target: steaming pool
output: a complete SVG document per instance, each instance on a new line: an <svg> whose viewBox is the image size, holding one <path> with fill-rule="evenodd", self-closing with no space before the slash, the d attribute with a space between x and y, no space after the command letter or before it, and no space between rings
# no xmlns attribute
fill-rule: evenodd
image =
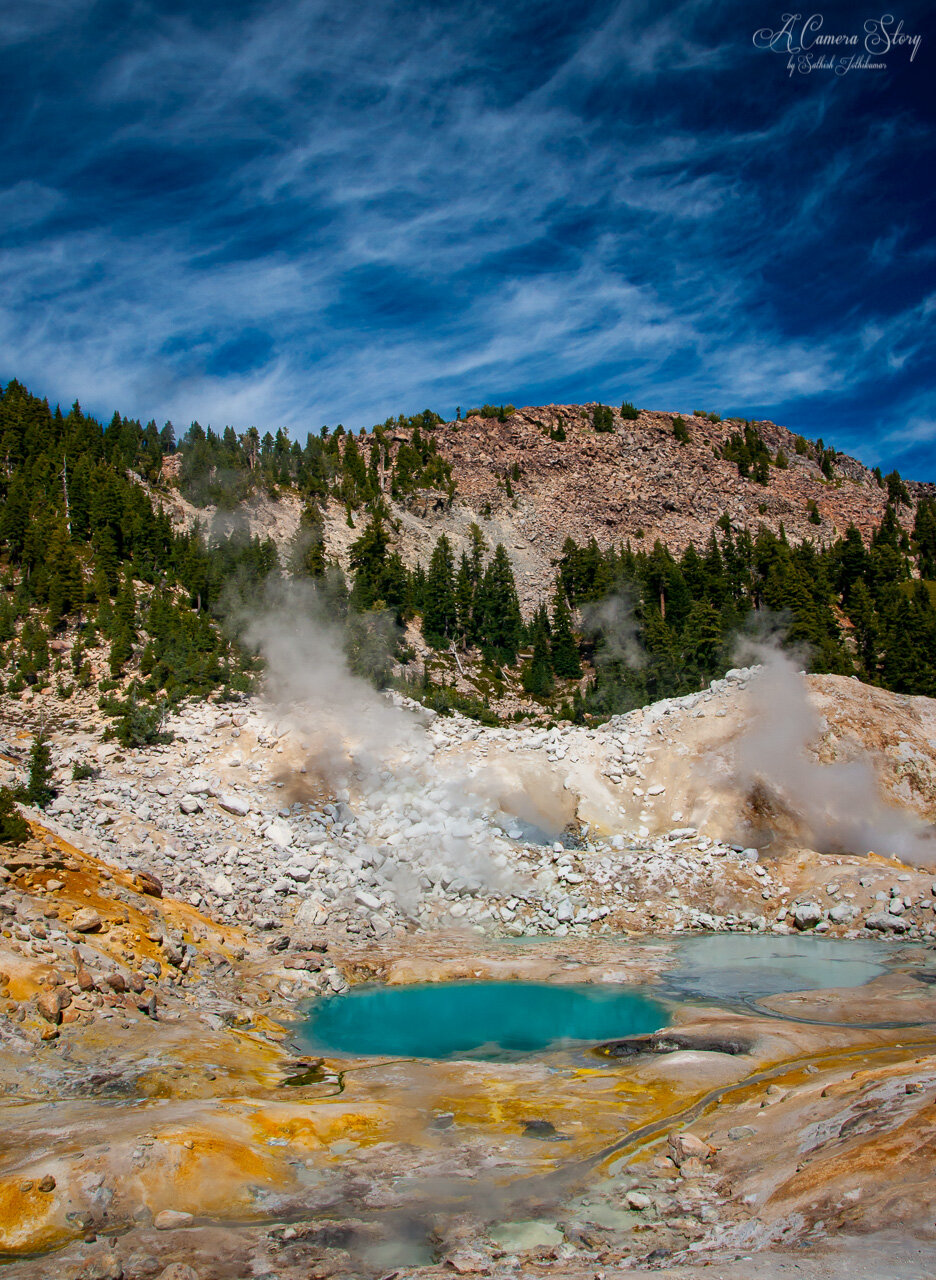
<svg viewBox="0 0 936 1280"><path fill-rule="evenodd" d="M784 993L856 988L900 965L901 945L867 940L833 940L820 937L722 934L681 939L673 948L671 963L654 986L581 984L519 981L465 981L389 987L362 986L346 994L312 1001L298 1035L305 1049L353 1055L433 1059L468 1058L497 1061L570 1046L580 1046L654 1032L667 1024L674 1005L703 1002L736 1007Z"/></svg>
<svg viewBox="0 0 936 1280"><path fill-rule="evenodd" d="M413 986L360 988L345 995L315 1001L301 1035L305 1045L316 1050L358 1054L440 1059L464 1056L496 1061L572 1043L592 1042L655 1031L668 1020L663 1006L632 987L512 982L452 982Z"/></svg>

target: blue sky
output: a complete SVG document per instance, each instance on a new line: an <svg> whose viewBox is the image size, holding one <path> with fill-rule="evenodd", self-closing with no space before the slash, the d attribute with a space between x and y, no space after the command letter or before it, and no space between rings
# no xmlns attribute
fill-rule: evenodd
<svg viewBox="0 0 936 1280"><path fill-rule="evenodd" d="M17 377L48 398L177 424L284 426L297 435L340 421L353 428L430 406L447 415L484 399L522 404L630 399L643 407L768 417L916 479L936 478L934 53L936 36L921 0L893 11L923 44L879 54L887 69L788 74L786 53L754 46L754 30L780 28L783 3L462 2L337 4L303 0L34 0L0 9L4 73L0 143L0 380ZM821 33L860 34L877 10L852 3L823 6Z"/></svg>

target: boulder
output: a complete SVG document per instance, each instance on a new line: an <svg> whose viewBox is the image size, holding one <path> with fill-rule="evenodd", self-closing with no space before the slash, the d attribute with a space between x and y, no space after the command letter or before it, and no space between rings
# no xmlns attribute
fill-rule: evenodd
<svg viewBox="0 0 936 1280"><path fill-rule="evenodd" d="M818 924L823 917L822 907L816 902L807 902L794 906L792 914L796 929L803 930L811 928Z"/></svg>
<svg viewBox="0 0 936 1280"><path fill-rule="evenodd" d="M70 923L72 929L77 932L82 933L94 932L100 929L103 922L101 917L95 909L88 907L77 910Z"/></svg>
<svg viewBox="0 0 936 1280"><path fill-rule="evenodd" d="M136 874L136 885L141 893L160 898L163 896L163 887L161 882L158 877L147 871L143 870L139 870Z"/></svg>
<svg viewBox="0 0 936 1280"><path fill-rule="evenodd" d="M108 1247L96 1252L86 1259L77 1275L77 1280L123 1280L124 1272L122 1263L118 1254L112 1248Z"/></svg>
<svg viewBox="0 0 936 1280"><path fill-rule="evenodd" d="M222 794L218 799L219 806L226 811L236 816L245 817L250 811L250 802L242 797L231 794Z"/></svg>
<svg viewBox="0 0 936 1280"><path fill-rule="evenodd" d="M212 890L220 897L226 899L234 896L234 887L230 879L223 873L219 873L211 883Z"/></svg>
<svg viewBox="0 0 936 1280"><path fill-rule="evenodd" d="M311 895L302 901L295 914L295 923L297 927L323 927L328 921L328 911L324 900L317 895Z"/></svg>
<svg viewBox="0 0 936 1280"><path fill-rule="evenodd" d="M286 822L279 820L275 820L268 825L264 834L273 843L282 848L287 848L292 845L294 838L293 832Z"/></svg>
<svg viewBox="0 0 936 1280"><path fill-rule="evenodd" d="M65 988L57 988L53 990L43 990L38 994L36 1002L38 1011L45 1020L56 1026L60 1024L62 1012L70 1003L70 998Z"/></svg>
<svg viewBox="0 0 936 1280"><path fill-rule="evenodd" d="M708 1161L714 1152L712 1147L694 1134L687 1132L669 1134L668 1143L675 1163L681 1167L687 1160L694 1159L704 1163Z"/></svg>
<svg viewBox="0 0 936 1280"><path fill-rule="evenodd" d="M866 918L864 924L866 929L878 932L885 932L902 933L908 931L912 923L905 918L886 911L880 911L869 914Z"/></svg>
<svg viewBox="0 0 936 1280"><path fill-rule="evenodd" d="M195 1218L190 1212L165 1209L157 1214L154 1219L154 1225L157 1230L171 1230L189 1226Z"/></svg>

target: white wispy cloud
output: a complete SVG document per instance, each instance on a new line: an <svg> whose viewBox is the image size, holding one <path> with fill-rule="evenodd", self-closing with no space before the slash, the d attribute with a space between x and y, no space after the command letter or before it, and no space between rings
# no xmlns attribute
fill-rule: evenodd
<svg viewBox="0 0 936 1280"><path fill-rule="evenodd" d="M722 113L698 128L679 108L680 74L705 76L736 65L743 46L730 22L719 40L706 37L712 11L697 0L661 13L637 2L612 5L557 45L542 76L493 77L485 67L511 15L492 9L409 9L371 0L349 16L321 0L278 0L240 18L140 7L140 19L87 82L69 150L0 189L0 230L19 233L0 253L0 371L56 396L163 420L286 426L298 434L327 422L365 425L401 409L498 396L529 400L524 389L573 389L580 398L631 396L687 406L701 397L714 406L777 405L847 393L918 367L928 348L934 304L919 298L898 311L852 300L805 332L766 284L778 254L838 237L844 201L858 199L864 176L896 142L892 120L864 126L798 184L785 180L798 140L823 129L829 98L791 95L760 123ZM132 189L148 150L185 159L178 188ZM0 25L8 40L36 39L68 19L67 5L42 0L31 23ZM901 233L877 237L876 261L889 269L909 233L903 212ZM246 349L256 337L257 364L223 365L224 351Z"/></svg>

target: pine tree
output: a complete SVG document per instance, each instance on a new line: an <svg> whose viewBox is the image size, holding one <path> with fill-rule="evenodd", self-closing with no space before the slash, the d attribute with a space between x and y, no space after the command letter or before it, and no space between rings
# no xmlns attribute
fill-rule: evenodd
<svg viewBox="0 0 936 1280"><path fill-rule="evenodd" d="M423 633L428 644L435 648L443 647L446 641L456 636L458 624L453 555L448 537L442 534L437 542L432 554L425 587L423 609Z"/></svg>
<svg viewBox="0 0 936 1280"><path fill-rule="evenodd" d="M389 546L389 536L380 516L375 514L370 520L362 533L351 545L349 564L355 575L352 596L355 608L370 608L380 597L380 584Z"/></svg>
<svg viewBox="0 0 936 1280"><path fill-rule="evenodd" d="M498 544L492 559L486 568L479 593L478 610L479 641L483 650L499 662L510 665L515 662L523 634L523 623L513 574L506 551L502 544Z"/></svg>
<svg viewBox="0 0 936 1280"><path fill-rule="evenodd" d="M554 595L550 646L552 670L558 678L578 679L583 675L577 645L573 634L571 614L564 592L559 588Z"/></svg>
<svg viewBox="0 0 936 1280"><path fill-rule="evenodd" d="M50 574L48 592L49 626L56 628L64 617L82 604L84 591L83 578L79 564L64 524L56 525L49 544L48 555Z"/></svg>
<svg viewBox="0 0 936 1280"><path fill-rule="evenodd" d="M713 604L706 600L702 599L694 602L687 619L684 630L684 640L686 655L704 673L714 672L723 641L721 619L718 611Z"/></svg>
<svg viewBox="0 0 936 1280"><path fill-rule="evenodd" d="M0 844L18 846L25 842L32 835L28 824L16 808L14 794L7 786L1 786L0 791Z"/></svg>
<svg viewBox="0 0 936 1280"><path fill-rule="evenodd" d="M34 738L29 757L29 770L27 782L21 793L21 798L27 803L43 809L57 793L51 783L52 772L51 761L51 747L44 726L39 729Z"/></svg>
<svg viewBox="0 0 936 1280"><path fill-rule="evenodd" d="M290 560L293 572L302 577L318 579L324 575L327 565L324 531L324 521L321 510L315 502L309 502L303 510L292 548Z"/></svg>
<svg viewBox="0 0 936 1280"><path fill-rule="evenodd" d="M541 619L535 629L533 654L531 660L524 668L522 683L525 691L538 698L548 698L553 692L554 684L551 666L549 640L545 626Z"/></svg>

